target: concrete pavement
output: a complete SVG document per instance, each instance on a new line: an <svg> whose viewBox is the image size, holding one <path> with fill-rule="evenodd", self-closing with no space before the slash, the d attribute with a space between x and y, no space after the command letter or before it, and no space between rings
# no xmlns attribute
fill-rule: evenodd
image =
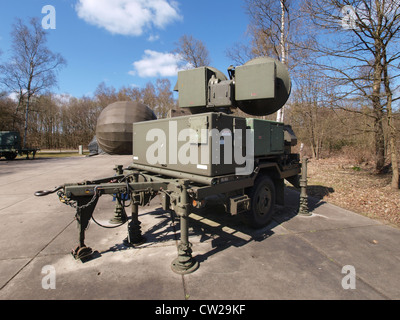
<svg viewBox="0 0 400 320"><path fill-rule="evenodd" d="M279 207L271 224L263 229L255 231L244 225L240 217L230 217L215 206L190 215L190 240L193 245L193 254L200 263L200 268L193 274L182 276L173 273L169 265L176 256L179 237L179 220L173 221L168 213L162 211L158 197L148 206L140 209L141 230L148 241L138 249L126 248L122 242L127 234L126 225L113 229L104 229L92 222L86 234L86 244L98 252L94 259L84 263L74 260L69 251L77 246L78 238L73 209L60 203L56 195L38 198L33 195L36 190L49 189L67 182L76 182L113 175L115 164L129 165L131 156L103 156L8 161L0 160L0 299L7 300L25 299L42 300L88 299L195 300L335 299L400 299L400 230L382 223L323 202L310 201L312 217L297 216L298 192L286 189L287 205ZM114 204L110 196L102 196L94 213L96 220L105 224L113 216ZM55 288L44 289L49 278L54 273Z"/></svg>

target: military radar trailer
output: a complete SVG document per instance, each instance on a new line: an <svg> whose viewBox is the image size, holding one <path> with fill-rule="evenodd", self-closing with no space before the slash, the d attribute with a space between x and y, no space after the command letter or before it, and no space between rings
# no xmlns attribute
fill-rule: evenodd
<svg viewBox="0 0 400 320"><path fill-rule="evenodd" d="M285 66L274 59L262 57L250 61L242 66L228 69L229 78L215 68L203 67L179 72L176 89L179 93L179 106L190 111L190 115L175 118L145 121L133 124L133 161L129 167L115 166L116 174L107 178L62 185L51 191L38 191L34 195L42 196L57 192L61 201L75 208L79 229L79 244L73 252L75 259L82 259L93 253L85 244L85 232L100 196L106 194L115 196L122 213L122 221L128 222L128 234L124 244L136 247L144 242L139 219L139 207L145 205L157 195L161 195L163 209L175 212L180 218L181 239L177 258L173 260L171 266L173 271L180 274L191 273L199 267L193 255L188 235L188 219L192 209L203 207L211 196L219 195L223 200L226 211L233 215L242 214L251 226L258 228L266 226L270 222L276 204L284 205L284 179L296 187L300 186L301 163L298 154L292 153L292 147L297 143L295 135L289 126L276 122L255 118L234 116L231 111L238 108L250 116L261 116L274 113L286 103L291 91L290 77ZM127 217L125 210L126 198L131 206L131 217Z"/></svg>

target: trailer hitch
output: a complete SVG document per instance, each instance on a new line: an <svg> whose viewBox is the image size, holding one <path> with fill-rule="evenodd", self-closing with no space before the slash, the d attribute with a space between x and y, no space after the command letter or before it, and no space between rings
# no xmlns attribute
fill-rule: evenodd
<svg viewBox="0 0 400 320"><path fill-rule="evenodd" d="M101 195L105 194L116 195L118 199L122 199L124 195L129 195L132 212L128 226L128 237L122 242L127 246L134 248L143 244L146 240L141 231L141 224L139 220L139 206L144 206L162 190L170 190L172 194L168 193L171 198L176 199L173 209L180 218L180 230L181 236L180 243L178 247L178 257L171 262L171 269L178 274L187 274L193 272L198 269L199 265L198 261L192 256L192 246L189 240L189 231L188 220L192 204L190 200L190 181L186 179L165 178L147 175L142 173L133 171L124 176L120 176L81 183L75 184L67 184L50 191L39 191L34 194L37 196L44 196L57 192L60 201L65 204L70 206L76 210L75 217L78 223L79 235L79 244L71 253L76 260L81 260L89 257L93 254L93 250L85 244L85 233L91 219L96 223L98 222L92 216ZM139 175L143 175L146 180L143 182L139 181ZM120 204L126 216L125 205ZM171 206L166 203L166 209Z"/></svg>
<svg viewBox="0 0 400 320"><path fill-rule="evenodd" d="M85 231L87 230L90 220L92 219L94 210L101 195L101 191L97 188L94 188L94 196L78 196L69 198L63 190L65 190L65 186L59 186L52 190L44 190L35 192L34 195L40 197L49 195L57 192L60 202L70 206L76 209L75 219L77 220L79 233L79 244L71 253L76 260L81 260L88 257L92 255L93 251L91 248L86 246L84 242L85 240Z"/></svg>
<svg viewBox="0 0 400 320"><path fill-rule="evenodd" d="M44 196L46 196L54 193L64 188L63 186L59 186L55 188L56 189L50 191L46 190L38 191L34 193L34 195L39 197Z"/></svg>

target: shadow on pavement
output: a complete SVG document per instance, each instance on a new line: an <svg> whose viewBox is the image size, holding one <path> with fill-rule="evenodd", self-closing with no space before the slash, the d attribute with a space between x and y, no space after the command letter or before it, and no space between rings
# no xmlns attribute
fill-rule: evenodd
<svg viewBox="0 0 400 320"><path fill-rule="evenodd" d="M243 215L232 216L225 212L224 206L215 202L202 209L193 209L192 213L189 220L189 241L192 243L210 243L212 249L202 254L193 253L197 261L201 263L205 261L211 256L225 250L230 247L240 247L252 242L261 242L273 235L275 228L283 223L292 219L298 214L299 194L297 190L287 188L285 196L288 200L286 206L277 206L272 221L266 226L260 229L254 229L246 224ZM154 209L146 210L139 208L139 221L146 221L147 229L142 228L142 233L146 240L144 244L137 247L139 249L144 249L156 246L171 245L171 241L175 241L176 246L180 240L180 220L174 212L164 211L160 206L154 206ZM129 250L133 248L125 245L123 242L114 245L106 250L99 252L94 258L113 252ZM309 210L312 211L326 202L316 198L309 197Z"/></svg>

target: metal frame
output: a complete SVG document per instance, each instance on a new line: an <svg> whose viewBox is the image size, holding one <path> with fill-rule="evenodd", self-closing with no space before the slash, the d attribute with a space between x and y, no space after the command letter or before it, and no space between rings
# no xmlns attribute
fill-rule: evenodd
<svg viewBox="0 0 400 320"><path fill-rule="evenodd" d="M172 261L171 266L172 270L179 274L185 274L193 272L200 266L193 257L188 235L188 218L194 203L199 204L207 197L218 194L228 194L238 192L244 195L244 190L253 186L258 174L266 171L280 181L286 178L295 178L300 172L300 165L296 164L281 167L277 164L276 159L256 159L256 168L250 176L241 176L229 175L217 177L208 177L152 167L134 164L125 169L120 165L115 166L116 176L72 184L66 184L51 191L39 191L34 194L38 196L43 196L57 192L60 201L76 209L76 216L79 232L79 245L71 252L76 259L84 260L93 253L92 249L85 244L85 232L92 217L99 198L104 194L115 195L119 198L129 195L132 215L128 225L128 235L124 242L128 246L136 247L144 243L145 239L141 231L139 217L139 206L143 206L150 200L158 194L163 194L163 210L171 209L180 217L180 229L181 235L177 258ZM119 211L123 211L125 218L120 225L129 220L120 202L116 201ZM245 202L244 209L248 206L245 198L241 200ZM233 214L237 214L236 207Z"/></svg>

